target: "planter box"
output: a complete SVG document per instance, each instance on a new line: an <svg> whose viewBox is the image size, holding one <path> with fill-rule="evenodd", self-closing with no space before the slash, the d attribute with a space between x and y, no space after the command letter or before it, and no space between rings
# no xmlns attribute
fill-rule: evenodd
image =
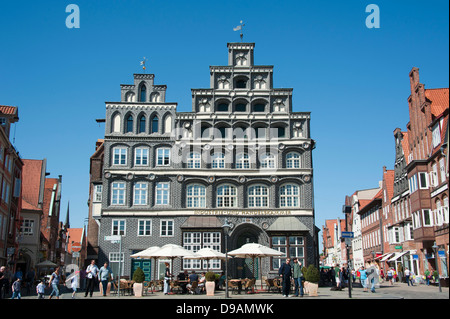
<svg viewBox="0 0 450 319"><path fill-rule="evenodd" d="M215 282L213 281L207 281L205 284L206 291L206 295L209 296L214 296L215 286Z"/></svg>
<svg viewBox="0 0 450 319"><path fill-rule="evenodd" d="M142 297L143 293L143 283L134 283L133 285L133 289L135 297Z"/></svg>
<svg viewBox="0 0 450 319"><path fill-rule="evenodd" d="M304 286L305 290L304 288L305 293L306 293L310 296L318 296L318 283L314 283L306 281L305 280Z"/></svg>

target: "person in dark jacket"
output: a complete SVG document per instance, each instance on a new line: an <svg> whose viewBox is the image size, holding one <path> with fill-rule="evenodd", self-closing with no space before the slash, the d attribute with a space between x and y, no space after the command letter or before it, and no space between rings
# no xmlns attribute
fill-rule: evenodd
<svg viewBox="0 0 450 319"><path fill-rule="evenodd" d="M283 297L289 297L289 293L290 289L292 272L290 262L290 258L287 258L285 263L282 264L279 270L278 274L281 276L282 280L282 289Z"/></svg>

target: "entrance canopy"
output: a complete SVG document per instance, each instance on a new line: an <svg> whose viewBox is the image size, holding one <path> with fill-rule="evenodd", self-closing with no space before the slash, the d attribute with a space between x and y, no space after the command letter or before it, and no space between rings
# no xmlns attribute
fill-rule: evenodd
<svg viewBox="0 0 450 319"><path fill-rule="evenodd" d="M395 253L395 256L394 256L387 261L390 262L391 262L396 260L402 256L410 252L408 251L403 251L405 252Z"/></svg>

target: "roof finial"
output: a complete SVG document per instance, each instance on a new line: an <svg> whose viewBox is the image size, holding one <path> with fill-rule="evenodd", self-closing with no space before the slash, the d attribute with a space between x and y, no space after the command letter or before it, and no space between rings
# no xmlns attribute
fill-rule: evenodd
<svg viewBox="0 0 450 319"><path fill-rule="evenodd" d="M243 42L243 28L245 25L241 19L240 22L241 24L234 28L232 29L235 31L240 31L238 30L242 31L240 33L241 42Z"/></svg>
<svg viewBox="0 0 450 319"><path fill-rule="evenodd" d="M146 66L145 65L147 60L146 57L143 57L143 59L140 63L140 64L142 67L144 71L145 74Z"/></svg>

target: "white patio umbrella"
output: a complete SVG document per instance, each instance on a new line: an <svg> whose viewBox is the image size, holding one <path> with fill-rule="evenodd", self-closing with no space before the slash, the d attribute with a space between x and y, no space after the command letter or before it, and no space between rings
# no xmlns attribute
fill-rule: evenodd
<svg viewBox="0 0 450 319"><path fill-rule="evenodd" d="M147 257L159 258L157 259L164 258L168 258L172 260L171 267L171 274L173 270L173 260L176 258L188 257L189 256L194 257L195 255L190 251L178 245L172 244L168 244L161 247L161 248L149 253Z"/></svg>
<svg viewBox="0 0 450 319"><path fill-rule="evenodd" d="M157 257L149 256L149 254L154 252L160 249L161 248L157 246L153 246L134 254L129 257L134 258L151 259L153 258L155 262L154 269L154 277L153 275L154 281L156 278L156 263Z"/></svg>
<svg viewBox="0 0 450 319"><path fill-rule="evenodd" d="M232 251L228 252L228 254L237 258L252 258L253 268L253 274L254 272L254 259L259 258L266 257L285 256L285 253L278 251L260 244L254 243L248 243L237 249ZM261 289L262 287L262 274L261 276Z"/></svg>
<svg viewBox="0 0 450 319"><path fill-rule="evenodd" d="M192 255L195 255L190 257L188 256L182 258L191 259L197 259L206 260L208 261L207 266L207 270L209 270L209 261L213 259L217 259L224 260L226 259L226 255L218 251L214 250L210 248L202 248ZM232 256L228 256L229 259Z"/></svg>

